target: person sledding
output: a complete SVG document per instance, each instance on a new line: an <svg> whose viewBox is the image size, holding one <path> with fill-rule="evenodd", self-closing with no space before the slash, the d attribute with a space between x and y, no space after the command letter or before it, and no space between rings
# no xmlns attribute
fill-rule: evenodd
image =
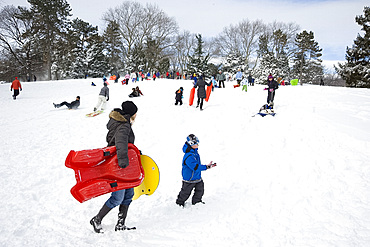
<svg viewBox="0 0 370 247"><path fill-rule="evenodd" d="M138 86L136 88L132 88L132 91L130 95L129 93L129 97L131 98L134 97L138 97L142 95L143 95L141 91Z"/></svg>
<svg viewBox="0 0 370 247"><path fill-rule="evenodd" d="M136 90L139 96L143 96L143 94L141 90L140 90L138 86L136 86L135 90Z"/></svg>
<svg viewBox="0 0 370 247"><path fill-rule="evenodd" d="M63 101L62 103L58 104L53 103L54 107L57 108L61 108L59 107L66 105L69 110L73 109L77 109L79 107L80 103L80 96L76 96L76 100L69 103L70 102Z"/></svg>

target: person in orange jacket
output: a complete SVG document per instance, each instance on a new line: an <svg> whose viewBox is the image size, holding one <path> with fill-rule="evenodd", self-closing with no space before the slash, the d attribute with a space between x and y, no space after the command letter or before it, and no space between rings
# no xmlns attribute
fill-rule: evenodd
<svg viewBox="0 0 370 247"><path fill-rule="evenodd" d="M16 76L15 79L12 83L10 90L12 91L14 89L13 99L15 100L17 98L15 97L19 95L19 90L22 91L21 83L20 82Z"/></svg>

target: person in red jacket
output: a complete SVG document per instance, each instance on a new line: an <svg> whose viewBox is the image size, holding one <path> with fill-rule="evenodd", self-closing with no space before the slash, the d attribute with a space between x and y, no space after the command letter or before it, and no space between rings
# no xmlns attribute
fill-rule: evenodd
<svg viewBox="0 0 370 247"><path fill-rule="evenodd" d="M17 96L19 95L19 90L22 91L21 83L20 82L16 76L15 79L12 83L10 91L11 89L11 91L14 90L13 98L15 101L16 97Z"/></svg>

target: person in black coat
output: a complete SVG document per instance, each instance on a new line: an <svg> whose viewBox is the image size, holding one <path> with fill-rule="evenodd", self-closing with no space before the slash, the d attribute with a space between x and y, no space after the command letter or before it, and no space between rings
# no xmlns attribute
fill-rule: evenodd
<svg viewBox="0 0 370 247"><path fill-rule="evenodd" d="M268 91L267 104L273 103L275 94L275 90L278 89L278 84L274 79L272 75L271 74L268 76L267 85L268 85L267 89Z"/></svg>
<svg viewBox="0 0 370 247"><path fill-rule="evenodd" d="M198 88L197 93L198 99L197 103L197 107L201 106L200 107L200 110L203 110L203 102L206 97L206 91L205 87L206 85L209 86L211 85L211 82L207 83L204 79L203 76L199 76L199 77L196 84L195 83L194 88Z"/></svg>
<svg viewBox="0 0 370 247"><path fill-rule="evenodd" d="M118 165L123 169L129 166L128 149L128 143L134 144L135 136L131 126L136 118L137 106L131 101L126 101L122 103L122 109L116 108L110 113L107 125L108 132L106 138L108 146L116 146ZM110 198L105 203L96 216L91 219L90 223L93 227L96 233L102 233L101 221L114 207L119 206L118 222L115 227L115 231L126 230L125 221L127 215L128 209L134 195L134 188L130 188L112 192Z"/></svg>
<svg viewBox="0 0 370 247"><path fill-rule="evenodd" d="M73 101L70 103L69 103L65 101L59 104L57 104L53 103L53 104L55 108L59 108L64 105L68 107L68 109L77 109L79 107L80 103L80 96L77 96L75 101Z"/></svg>
<svg viewBox="0 0 370 247"><path fill-rule="evenodd" d="M176 94L175 99L176 100L175 105L181 104L180 105L184 104L183 103L182 101L183 95L183 87L181 87L174 93Z"/></svg>

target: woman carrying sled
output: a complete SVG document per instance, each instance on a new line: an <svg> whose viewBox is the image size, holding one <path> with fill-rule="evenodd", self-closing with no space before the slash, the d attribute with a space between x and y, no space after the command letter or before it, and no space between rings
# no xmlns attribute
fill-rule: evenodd
<svg viewBox="0 0 370 247"><path fill-rule="evenodd" d="M106 139L108 146L116 146L117 152L118 165L124 170L129 165L128 150L128 143L134 144L135 136L131 127L136 117L137 107L132 101L126 101L121 104L122 109L116 108L109 114L109 121L107 125L108 132ZM128 209L134 195L134 187L122 190L112 192L110 198L105 203L96 216L91 219L90 223L93 227L96 233L102 233L101 221L114 207L119 206L118 220L114 230L117 231L129 229L125 225L125 220L127 215Z"/></svg>

